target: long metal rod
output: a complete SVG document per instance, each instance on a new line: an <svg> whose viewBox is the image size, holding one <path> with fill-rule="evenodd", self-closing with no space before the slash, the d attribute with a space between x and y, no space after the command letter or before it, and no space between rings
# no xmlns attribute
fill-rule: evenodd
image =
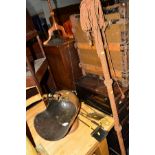
<svg viewBox="0 0 155 155"><path fill-rule="evenodd" d="M88 117L87 116L87 115L81 112L80 111L80 115L84 117L90 121L94 124L98 126L100 126L100 124L93 120Z"/></svg>
<svg viewBox="0 0 155 155"><path fill-rule="evenodd" d="M122 155L126 155L125 148L122 136L121 130L121 126L119 121L118 114L116 106L116 104L113 91L112 84L112 79L110 77L108 69L107 61L105 57L105 51L101 51L104 53L101 53L99 57L100 57L101 64L102 66L102 70L104 74L105 79L104 84L106 85L108 93L109 98L112 111L114 120L114 127L117 134L118 139L121 151L121 153Z"/></svg>
<svg viewBox="0 0 155 155"><path fill-rule="evenodd" d="M82 120L78 117L79 120L88 127L93 130L95 130L95 129Z"/></svg>
<svg viewBox="0 0 155 155"><path fill-rule="evenodd" d="M111 64L112 69L114 74L115 80L116 83L121 94L121 98L124 99L125 97L124 93L119 85L115 70L113 64L111 57L111 54L110 53L108 44L106 35L104 30L102 30L102 35L105 45L106 46L104 46L106 51L108 52L109 56L109 58L108 58Z"/></svg>
<svg viewBox="0 0 155 155"><path fill-rule="evenodd" d="M51 17L52 15L53 24L57 30L57 25L54 15L54 13L51 2L52 1L48 0L48 4L50 12Z"/></svg>
<svg viewBox="0 0 155 155"><path fill-rule="evenodd" d="M101 51L99 51L97 52L101 62L102 70L105 80L104 83L106 85L108 93L109 98L112 111L114 120L114 128L116 132L118 139L119 144L121 152L122 155L126 155L126 153L123 139L121 130L122 128L120 124L117 110L116 105L114 94L112 86L112 83L113 81L110 76L110 72L108 66L106 55L104 48L103 42L102 39L103 39L101 33L99 25L97 18L97 17L93 20L96 20L96 23L98 23L97 28L98 29L94 30L97 35L95 35L95 41L99 43L101 47Z"/></svg>
<svg viewBox="0 0 155 155"><path fill-rule="evenodd" d="M103 49L100 53L99 56L101 63L102 67L102 71L104 75L105 80L104 83L106 85L108 93L109 98L112 111L114 119L114 127L117 134L118 139L121 151L121 153L122 155L126 155L125 148L122 136L121 130L121 126L119 121L118 114L116 106L116 104L113 91L112 84L113 80L110 77L109 69L108 68L108 64L106 58L106 54L104 50L104 47ZM97 36L101 38L100 39L98 39L102 41L102 37L100 33L99 35Z"/></svg>
<svg viewBox="0 0 155 155"><path fill-rule="evenodd" d="M48 0L48 6L51 13L53 10L50 0Z"/></svg>

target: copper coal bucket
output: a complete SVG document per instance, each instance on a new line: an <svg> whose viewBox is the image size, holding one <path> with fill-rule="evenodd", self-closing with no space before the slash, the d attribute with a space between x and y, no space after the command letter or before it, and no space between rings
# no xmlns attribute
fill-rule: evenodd
<svg viewBox="0 0 155 155"><path fill-rule="evenodd" d="M79 100L75 94L73 92L65 90L62 90L57 92L49 99L47 108L46 109L46 110L36 115L35 119L34 120L34 125L37 132L41 137L47 140L53 141L58 140L64 137L69 133L77 128L78 124L77 116L80 108L80 104Z"/></svg>

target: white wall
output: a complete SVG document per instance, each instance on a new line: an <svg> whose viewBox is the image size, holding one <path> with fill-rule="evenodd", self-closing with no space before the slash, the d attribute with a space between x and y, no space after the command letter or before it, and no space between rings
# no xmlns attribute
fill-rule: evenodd
<svg viewBox="0 0 155 155"><path fill-rule="evenodd" d="M49 15L49 10L47 0L26 0L26 6L31 16L35 15L36 14L42 13L43 12L46 19L48 25L50 25L49 19L50 13ZM80 3L80 0L57 0L57 7L59 8L67 6L74 4L76 4ZM55 8L55 6L53 0L51 0L52 7Z"/></svg>
<svg viewBox="0 0 155 155"><path fill-rule="evenodd" d="M80 3L80 0L57 0L57 7L59 8L67 6L74 4Z"/></svg>
<svg viewBox="0 0 155 155"><path fill-rule="evenodd" d="M42 3L41 5L41 0L26 0L26 6L31 16L32 16L41 12L43 12Z"/></svg>

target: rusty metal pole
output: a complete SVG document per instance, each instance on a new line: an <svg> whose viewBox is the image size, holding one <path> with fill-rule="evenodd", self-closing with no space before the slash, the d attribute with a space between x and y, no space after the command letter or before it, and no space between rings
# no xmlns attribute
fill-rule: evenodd
<svg viewBox="0 0 155 155"><path fill-rule="evenodd" d="M104 82L105 86L106 84L109 99L110 101L110 105L111 107L114 120L114 128L116 132L118 139L119 144L121 152L121 155L126 155L126 153L124 143L122 136L122 131L121 133L122 128L120 124L117 110L116 105L112 84L113 81L110 76L110 72L108 66L108 64L105 51L103 41L104 43L106 42L104 39L104 32L106 28L106 25L104 19L103 11L102 9L100 0L82 0L80 6L80 19L82 30L88 33L90 31L92 31L94 36L95 43L98 56L99 56L102 68L102 71L105 79Z"/></svg>
<svg viewBox="0 0 155 155"><path fill-rule="evenodd" d="M111 107L114 120L114 128L116 132L118 139L119 144L121 152L121 155L126 155L126 153L124 143L122 136L122 131L121 133L122 128L119 121L118 114L117 110L116 105L115 99L113 91L112 84L113 81L110 76L110 72L108 66L107 60L106 58L106 54L104 49L104 45L103 45L101 32L98 24L98 28L94 30L97 35L95 35L95 42L96 40L100 41L100 43L98 42L102 48L101 48L102 50L101 51L97 51L99 57L101 62L102 67L102 71L105 79L104 82L105 86L106 85L108 93L108 95L110 102Z"/></svg>
<svg viewBox="0 0 155 155"><path fill-rule="evenodd" d="M110 75L109 72L106 58L104 48L103 51L100 52L99 57L101 62L102 68L103 73L105 78L104 84L106 85L108 93L109 98L112 111L114 120L114 127L117 134L118 139L120 147L121 153L122 155L126 155L125 148L122 136L121 129L122 129L120 124L119 121L118 114L115 101L112 85L112 81L113 82L111 78L110 79Z"/></svg>
<svg viewBox="0 0 155 155"><path fill-rule="evenodd" d="M99 23L96 12L95 14L95 17L93 22L96 23L97 23L97 27L92 27L92 30L94 34L95 40L96 47L97 46L99 46L95 49L97 49L98 56L99 56L102 68L102 70L105 80L104 79L104 84L106 85L111 107L114 120L114 128L116 132L118 139L119 144L121 152L121 155L126 155L126 153L123 139L121 129L122 131L122 128L120 124L117 110L116 105L114 94L112 86L113 81L110 76L110 72L108 66L107 57L106 59L106 54L103 43L104 39L103 34L104 36L104 32L103 27L101 30L100 28ZM94 6L94 11L96 11L97 13L96 5L95 5ZM94 0L94 5L95 3L95 1ZM102 30L102 34L101 32ZM100 4L100 1L99 2ZM99 47L101 48L98 48Z"/></svg>

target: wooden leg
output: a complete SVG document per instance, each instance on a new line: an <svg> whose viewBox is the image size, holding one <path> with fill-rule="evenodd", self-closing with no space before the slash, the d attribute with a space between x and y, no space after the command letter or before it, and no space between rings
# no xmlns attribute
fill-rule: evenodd
<svg viewBox="0 0 155 155"><path fill-rule="evenodd" d="M109 153L107 141L105 138L100 144L99 146L94 153L94 155L109 155Z"/></svg>
<svg viewBox="0 0 155 155"><path fill-rule="evenodd" d="M26 134L28 138L33 146L34 148L35 146L35 142L34 141L31 133L28 125L26 121Z"/></svg>
<svg viewBox="0 0 155 155"><path fill-rule="evenodd" d="M26 139L26 155L38 155L38 154L31 142L28 138L27 136Z"/></svg>

